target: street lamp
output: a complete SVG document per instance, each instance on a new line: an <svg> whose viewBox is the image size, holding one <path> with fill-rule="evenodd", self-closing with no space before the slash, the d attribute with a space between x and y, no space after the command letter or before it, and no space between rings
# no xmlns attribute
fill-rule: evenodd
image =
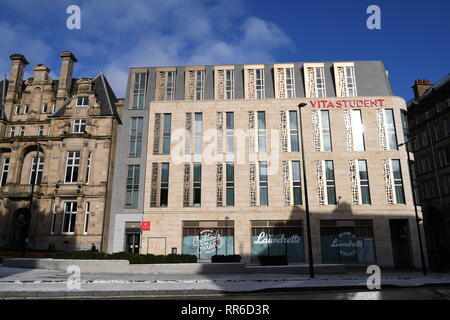
<svg viewBox="0 0 450 320"><path fill-rule="evenodd" d="M306 174L306 170L304 146L303 131L302 122L301 109L307 105L306 103L301 103L298 105L299 113L300 130L301 144L302 164L303 176L303 180L305 199L305 208L306 222L307 230L308 252L308 256L309 268L310 278L314 278L314 272L313 259L312 248L311 237L310 218L309 207L308 194Z"/></svg>
<svg viewBox="0 0 450 320"><path fill-rule="evenodd" d="M406 152L407 152L408 168L411 186L413 200L415 213L418 236L420 248L422 271L425 276L427 272L425 260L422 241L420 229L420 220L421 220L418 215L415 192L414 189L413 178L411 170L411 164L409 150L408 145L410 141L412 141L418 137L414 136L413 137L412 137L405 142L401 144L398 145L398 147L405 146Z"/></svg>

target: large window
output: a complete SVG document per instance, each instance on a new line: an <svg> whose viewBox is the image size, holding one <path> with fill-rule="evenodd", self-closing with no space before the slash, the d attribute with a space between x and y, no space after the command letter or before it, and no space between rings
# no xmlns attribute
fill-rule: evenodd
<svg viewBox="0 0 450 320"><path fill-rule="evenodd" d="M167 113L169 114L164 114L163 127L163 146L162 153L165 154L170 154L170 150L171 130L171 114Z"/></svg>
<svg viewBox="0 0 450 320"><path fill-rule="evenodd" d="M196 100L203 100L204 98L204 85L205 71L199 70L197 71L195 71L195 90Z"/></svg>
<svg viewBox="0 0 450 320"><path fill-rule="evenodd" d="M77 101L76 106L79 107L85 107L89 105L89 97L87 96L79 96L81 97L77 97Z"/></svg>
<svg viewBox="0 0 450 320"><path fill-rule="evenodd" d="M165 207L169 206L168 205L168 201L169 181L169 163L163 163L162 162L161 167L160 196L160 206Z"/></svg>
<svg viewBox="0 0 450 320"><path fill-rule="evenodd" d="M232 112L226 112L226 144L227 152L229 153L233 153L234 151L234 113Z"/></svg>
<svg viewBox="0 0 450 320"><path fill-rule="evenodd" d="M73 133L84 133L86 129L86 119L75 119L73 125Z"/></svg>
<svg viewBox="0 0 450 320"><path fill-rule="evenodd" d="M75 226L77 211L77 202L75 201L69 201L64 203L63 223L62 224L62 234L74 234L75 230Z"/></svg>
<svg viewBox="0 0 450 320"><path fill-rule="evenodd" d="M345 67L345 72L347 87L348 96L351 97L357 96L356 85L355 75L354 71L354 67L350 66L346 66L348 67Z"/></svg>
<svg viewBox="0 0 450 320"><path fill-rule="evenodd" d="M226 99L234 99L234 70L230 69L226 70L225 71L225 95Z"/></svg>
<svg viewBox="0 0 450 320"><path fill-rule="evenodd" d="M260 256L273 256L286 255L289 262L298 261L305 261L304 248L303 226L302 221L298 220L278 221L272 221L251 221L251 261L256 262Z"/></svg>
<svg viewBox="0 0 450 320"><path fill-rule="evenodd" d="M10 158L4 158L3 161L1 177L0 184L1 187L5 186L7 181L9 169L10 163Z"/></svg>
<svg viewBox="0 0 450 320"><path fill-rule="evenodd" d="M263 99L265 98L264 79L264 69L255 69L255 79L256 99Z"/></svg>
<svg viewBox="0 0 450 320"><path fill-rule="evenodd" d="M130 209L136 209L138 205L139 189L140 169L140 165L128 165L127 170L126 192L125 203L125 208Z"/></svg>
<svg viewBox="0 0 450 320"><path fill-rule="evenodd" d="M364 138L364 128L363 126L361 110L351 110L351 122L352 126L353 144L353 150L356 151L364 151L365 149Z"/></svg>
<svg viewBox="0 0 450 320"><path fill-rule="evenodd" d="M234 206L234 163L226 163L226 206Z"/></svg>
<svg viewBox="0 0 450 320"><path fill-rule="evenodd" d="M371 220L320 220L321 249L322 253L322 262L327 263L370 263L376 261L374 239L373 225Z"/></svg>
<svg viewBox="0 0 450 320"><path fill-rule="evenodd" d="M33 159L32 157L32 163L29 183L32 184L40 184L42 180L43 169L44 163L44 158L39 157L39 158L34 157Z"/></svg>
<svg viewBox="0 0 450 320"><path fill-rule="evenodd" d="M78 177L80 162L80 151L69 151L67 157L65 179L65 183L75 183L78 181Z"/></svg>
<svg viewBox="0 0 450 320"><path fill-rule="evenodd" d="M259 164L259 201L261 206L268 206L268 183L267 166L267 162L265 161L260 161Z"/></svg>
<svg viewBox="0 0 450 320"><path fill-rule="evenodd" d="M258 139L258 152L266 152L266 123L265 112L263 111L258 111L257 114L257 119Z"/></svg>
<svg viewBox="0 0 450 320"><path fill-rule="evenodd" d="M294 78L294 69L292 68L286 68L285 71L285 77L286 93L286 97L289 98L295 98Z"/></svg>
<svg viewBox="0 0 450 320"><path fill-rule="evenodd" d="M193 180L193 206L201 206L201 189L202 171L202 167L201 163L194 163Z"/></svg>
<svg viewBox="0 0 450 320"><path fill-rule="evenodd" d="M166 100L171 101L169 100L174 100L175 92L175 71L167 71L166 74Z"/></svg>
<svg viewBox="0 0 450 320"><path fill-rule="evenodd" d="M318 98L322 98L326 97L325 77L324 76L324 68L322 67L316 67L315 70L316 81L317 95Z"/></svg>
<svg viewBox="0 0 450 320"><path fill-rule="evenodd" d="M132 117L131 120L130 138L129 151L129 157L140 157L141 155L142 148L143 126L143 118L141 117Z"/></svg>
<svg viewBox="0 0 450 320"><path fill-rule="evenodd" d="M132 108L135 109L144 109L145 99L146 76L146 73L136 73L134 74L133 95Z"/></svg>
<svg viewBox="0 0 450 320"><path fill-rule="evenodd" d="M194 144L194 149L196 154L201 154L202 150L202 113L195 113L194 130L194 139L195 137Z"/></svg>

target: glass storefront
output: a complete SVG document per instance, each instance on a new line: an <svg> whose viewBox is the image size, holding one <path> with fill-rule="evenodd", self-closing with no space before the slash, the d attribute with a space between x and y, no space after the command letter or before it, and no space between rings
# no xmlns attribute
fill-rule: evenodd
<svg viewBox="0 0 450 320"><path fill-rule="evenodd" d="M305 261L304 249L303 225L301 220L291 220L287 221L251 221L251 232L252 236L251 241L251 262L257 262L259 256L264 255L272 256L283 255L287 255L288 261Z"/></svg>
<svg viewBox="0 0 450 320"><path fill-rule="evenodd" d="M322 258L322 263L371 263L376 261L375 247L374 243L373 228L372 220L321 220L320 223Z"/></svg>
<svg viewBox="0 0 450 320"><path fill-rule="evenodd" d="M196 255L198 259L209 259L214 255L234 255L234 221L225 220L223 221L183 221L183 237L182 250L183 254L191 254Z"/></svg>

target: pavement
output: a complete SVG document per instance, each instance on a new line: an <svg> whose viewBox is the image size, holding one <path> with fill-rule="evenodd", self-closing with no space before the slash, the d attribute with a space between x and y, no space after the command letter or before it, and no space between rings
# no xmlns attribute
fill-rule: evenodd
<svg viewBox="0 0 450 320"><path fill-rule="evenodd" d="M284 274L218 274L196 275L158 275L150 274L146 275L112 274L96 274L82 273L78 281L73 282L73 276L61 271L52 270L13 268L0 265L0 299L80 299L103 298L132 298L171 297L175 299L182 297L229 294L279 293L286 292L362 290L369 291L367 287L367 280L370 275L362 272L357 272L335 275L319 274L313 280L306 275ZM385 271L381 270L381 290L391 288L450 287L450 274L438 273L430 273L424 276L421 272L396 272L391 270Z"/></svg>

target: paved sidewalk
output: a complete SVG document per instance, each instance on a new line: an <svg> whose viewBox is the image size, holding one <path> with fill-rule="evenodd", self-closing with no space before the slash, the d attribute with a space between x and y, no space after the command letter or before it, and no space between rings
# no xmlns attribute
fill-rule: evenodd
<svg viewBox="0 0 450 320"><path fill-rule="evenodd" d="M369 275L361 272L342 275L318 275L313 279L303 275L285 274L278 274L228 275L224 274L210 275L138 275L116 274L81 274L80 289L68 290L68 275L61 271L34 269L11 268L0 266L0 298L64 298L113 297L156 297L169 296L173 297L215 294L234 293L300 291L367 289L366 282ZM427 285L450 285L450 274L431 273L425 276L417 272L411 272L403 273L390 271L382 272L381 288L396 287L417 287Z"/></svg>

